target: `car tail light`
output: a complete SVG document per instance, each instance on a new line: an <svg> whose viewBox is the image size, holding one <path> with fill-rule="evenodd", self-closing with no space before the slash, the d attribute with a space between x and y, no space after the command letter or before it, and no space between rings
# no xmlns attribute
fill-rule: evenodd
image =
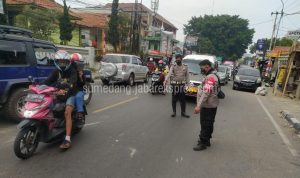
<svg viewBox="0 0 300 178"><path fill-rule="evenodd" d="M127 67L128 66L124 64L123 66L122 64L122 71L126 71Z"/></svg>

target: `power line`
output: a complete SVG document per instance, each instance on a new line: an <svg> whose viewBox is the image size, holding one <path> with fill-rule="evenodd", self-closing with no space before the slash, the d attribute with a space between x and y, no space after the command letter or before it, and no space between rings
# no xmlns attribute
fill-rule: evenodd
<svg viewBox="0 0 300 178"><path fill-rule="evenodd" d="M250 26L254 26L262 24L268 23L272 21L273 21L273 19L269 19L271 20L268 20L260 22L253 24L248 25Z"/></svg>

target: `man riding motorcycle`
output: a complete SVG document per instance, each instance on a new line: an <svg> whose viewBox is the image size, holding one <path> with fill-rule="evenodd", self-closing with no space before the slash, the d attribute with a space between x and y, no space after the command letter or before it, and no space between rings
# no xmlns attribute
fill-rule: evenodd
<svg viewBox="0 0 300 178"><path fill-rule="evenodd" d="M56 68L45 81L44 84L45 84L49 86L54 85L61 90L57 91L58 99L60 99L64 101L66 100L65 116L66 124L66 136L63 142L60 146L61 149L66 149L70 148L71 144L72 119L72 112L75 106L75 96L78 90L77 87L77 72L75 68L71 65L71 57L66 51L60 50L56 52L55 57L54 63L56 67Z"/></svg>
<svg viewBox="0 0 300 178"><path fill-rule="evenodd" d="M75 96L75 103L77 114L77 119L81 120L82 122L85 114L84 107L84 95L85 95L84 91L84 87L86 80L83 69L84 67L84 63L82 55L78 53L75 53L71 55L71 60L72 64L77 71L77 79L78 77L77 85L78 91Z"/></svg>

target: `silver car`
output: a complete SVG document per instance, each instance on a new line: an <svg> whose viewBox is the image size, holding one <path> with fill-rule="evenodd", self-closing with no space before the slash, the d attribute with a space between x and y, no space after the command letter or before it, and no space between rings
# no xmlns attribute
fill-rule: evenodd
<svg viewBox="0 0 300 178"><path fill-rule="evenodd" d="M103 58L100 65L100 71L99 69L100 78L105 86L111 82L126 82L131 86L135 84L135 82L147 82L148 80L148 68L145 66L143 66L141 61L139 57L138 56L123 54L108 54L103 57Z"/></svg>

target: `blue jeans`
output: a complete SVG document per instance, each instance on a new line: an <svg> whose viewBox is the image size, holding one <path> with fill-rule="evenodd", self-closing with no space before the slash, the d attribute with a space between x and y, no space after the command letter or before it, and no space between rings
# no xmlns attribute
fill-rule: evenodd
<svg viewBox="0 0 300 178"><path fill-rule="evenodd" d="M78 113L79 112L84 112L84 107L83 109L84 101L84 97L85 93L83 91L79 91L79 93L78 91L75 97L75 105Z"/></svg>
<svg viewBox="0 0 300 178"><path fill-rule="evenodd" d="M75 100L74 96L71 96L67 99L66 104L67 106L71 106L74 107L75 105Z"/></svg>

